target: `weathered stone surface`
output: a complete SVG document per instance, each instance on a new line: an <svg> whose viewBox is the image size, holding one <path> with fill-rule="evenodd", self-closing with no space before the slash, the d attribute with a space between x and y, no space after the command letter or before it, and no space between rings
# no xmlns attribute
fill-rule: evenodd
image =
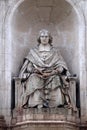
<svg viewBox="0 0 87 130"><path fill-rule="evenodd" d="M77 126L75 125L77 124L73 124L65 121L56 122L58 121L54 122L56 121L51 122L53 121L42 121L44 122L40 121L34 121L36 122L32 121L34 122L22 122L20 125L20 123L16 125L13 129L14 130L20 130L18 129L22 130L20 129L26 130L24 129L30 130L35 129L36 130L40 130L38 129L43 130L48 130L48 129L52 130L56 129L54 130L64 130L62 129L67 130L79 130Z"/></svg>
<svg viewBox="0 0 87 130"><path fill-rule="evenodd" d="M35 121L39 120L44 122L45 121L49 121L47 120L52 121L67 121L67 122L69 121L75 123L79 123L78 113L68 109L62 108L44 108L40 109L34 108L25 109L19 108L21 109L17 108L19 109L14 109L13 114L12 122L13 124L16 123L14 124L21 122L31 121Z"/></svg>
<svg viewBox="0 0 87 130"><path fill-rule="evenodd" d="M64 0L61 3L61 0L60 0L60 4L58 4L58 0L50 1L51 2L45 1L47 0L41 2L40 0L36 1L24 0L0 0L0 13L1 11L0 18L0 57L1 55L0 62L0 80L1 78L0 85L0 113L3 113L6 117L6 113L8 113L10 117L11 101L11 76L18 74L18 72L24 57L27 53L30 47L34 45L36 37L35 35L37 31L38 30L44 27L48 29L53 32L54 38L54 43L58 43L55 45L60 47L65 59L67 62L71 71L71 72L75 73L76 72L78 76L80 84L80 88L81 116L81 122L83 119L85 123L87 120L87 89L87 76L86 78L87 73L86 69L87 63L86 65L87 60L86 56L87 50L87 43L86 39L87 31L87 25L86 27L87 21L87 1L85 0ZM34 21L33 23L30 15L31 14L33 14L32 9L35 9L34 12L39 10L40 11L41 6L46 5L47 3L47 7L51 6L51 9L55 9L51 20L53 20L51 24L50 22L49 15L45 15L41 17L41 13L40 15L41 19L40 21L36 14L33 16ZM49 22L45 23L43 21L43 17L47 18L47 21L49 18ZM58 5L58 8L53 8L53 7ZM56 16L59 16L57 20L56 21ZM30 11L29 6L32 7ZM35 34L32 37L31 34ZM5 91L6 95L3 95ZM8 98L9 102L6 102ZM10 72L4 72L6 71L4 70L8 71ZM61 4L63 2L62 6ZM33 26L34 29L32 29ZM22 54L19 53L22 52ZM20 15L20 20L19 18ZM4 107L7 106L6 108Z"/></svg>
<svg viewBox="0 0 87 130"><path fill-rule="evenodd" d="M0 130L6 130L7 128L6 122L5 121L4 116L0 115Z"/></svg>

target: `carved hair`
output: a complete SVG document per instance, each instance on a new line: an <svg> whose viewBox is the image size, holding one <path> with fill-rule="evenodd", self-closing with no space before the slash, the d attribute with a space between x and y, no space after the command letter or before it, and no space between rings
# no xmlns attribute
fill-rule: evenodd
<svg viewBox="0 0 87 130"><path fill-rule="evenodd" d="M49 37L49 42L48 42L52 47L52 44L53 38L48 30L43 29L39 32L39 36L37 40L39 44L38 45L41 43L41 39L40 39L42 32L43 34L47 33Z"/></svg>

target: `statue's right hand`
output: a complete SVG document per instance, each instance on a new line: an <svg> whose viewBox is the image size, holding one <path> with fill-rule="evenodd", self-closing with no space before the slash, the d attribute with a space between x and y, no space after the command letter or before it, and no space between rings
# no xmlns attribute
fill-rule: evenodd
<svg viewBox="0 0 87 130"><path fill-rule="evenodd" d="M25 73L22 75L18 77L22 80L25 79L29 77L29 73Z"/></svg>
<svg viewBox="0 0 87 130"><path fill-rule="evenodd" d="M29 77L29 73L24 73L23 75L23 79L25 79Z"/></svg>

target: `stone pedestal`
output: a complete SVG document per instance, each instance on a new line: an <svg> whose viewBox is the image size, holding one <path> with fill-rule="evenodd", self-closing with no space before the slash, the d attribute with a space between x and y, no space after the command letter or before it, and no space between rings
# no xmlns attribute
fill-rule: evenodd
<svg viewBox="0 0 87 130"><path fill-rule="evenodd" d="M78 119L78 114L74 112L70 109L60 108L45 108L39 109L35 108L31 108L29 109L21 110L19 108L16 112L15 109L13 113L12 126L13 130L35 130L33 129L38 130L49 130L47 129L52 130L79 130L79 126L78 128L77 125L79 120Z"/></svg>

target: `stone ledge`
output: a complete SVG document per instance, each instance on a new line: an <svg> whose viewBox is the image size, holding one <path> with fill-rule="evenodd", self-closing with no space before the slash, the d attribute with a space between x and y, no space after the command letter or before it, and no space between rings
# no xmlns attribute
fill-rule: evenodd
<svg viewBox="0 0 87 130"><path fill-rule="evenodd" d="M40 130L42 129L45 130L49 130L47 129L51 130L55 130L53 129L58 130L79 130L79 128L76 123L74 123L67 121L48 121L50 120L44 121L45 120L41 121L39 120L37 121L28 121L16 123L17 124L10 126L15 130L20 130L18 129L23 130L34 130L32 129L36 130Z"/></svg>

